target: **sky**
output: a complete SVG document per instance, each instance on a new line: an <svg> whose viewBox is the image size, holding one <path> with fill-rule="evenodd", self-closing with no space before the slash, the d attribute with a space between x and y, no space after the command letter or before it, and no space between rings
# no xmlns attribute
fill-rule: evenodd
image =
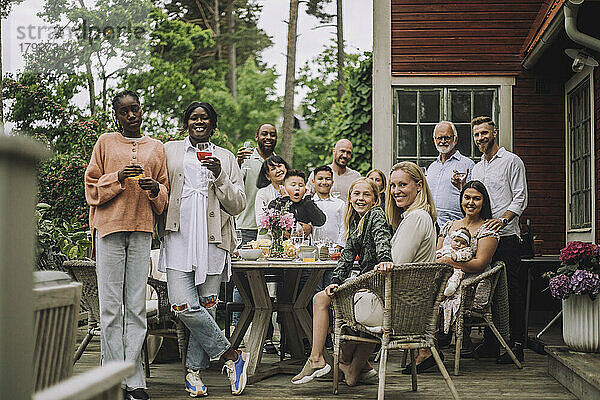
<svg viewBox="0 0 600 400"><path fill-rule="evenodd" d="M280 76L276 86L278 94L283 95L284 91L286 60L287 36L287 25L284 21L289 19L289 0L261 0L263 11L259 23L259 27L272 37L274 44L271 48L266 49L262 54L264 61L270 66L274 66ZM372 51L372 0L343 0L343 10L345 50L349 52ZM308 61L317 56L324 46L328 45L331 39L335 38L335 27L314 28L320 25L319 21L305 12L306 7L301 3L298 21L298 34L296 62L296 71ZM336 10L335 0L326 10L329 14L335 14ZM302 97L302 91L299 91L298 97ZM297 105L299 99L295 101Z"/></svg>
<svg viewBox="0 0 600 400"><path fill-rule="evenodd" d="M49 35L45 23L35 15L42 8L43 0L26 0L15 8L2 25L3 67L4 72L15 72L23 67L23 53ZM274 44L262 53L263 61L269 66L274 66L280 76L277 82L277 93L283 97L284 90L287 37L287 25L285 21L289 18L289 0L257 0L264 8L258 25L272 38ZM372 51L372 0L343 0L344 37L346 43L345 50L351 52ZM328 45L331 39L335 37L335 27L315 28L321 24L317 19L306 14L305 5L301 4L298 20L298 31L296 71L308 61L317 56L324 46ZM335 1L331 2L326 11L335 15ZM298 105L303 95L303 90L299 90L294 103Z"/></svg>

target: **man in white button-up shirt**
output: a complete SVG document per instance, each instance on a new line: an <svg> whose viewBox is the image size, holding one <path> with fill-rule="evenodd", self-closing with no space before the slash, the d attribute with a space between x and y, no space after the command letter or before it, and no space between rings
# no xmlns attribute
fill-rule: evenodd
<svg viewBox="0 0 600 400"><path fill-rule="evenodd" d="M519 217L527 206L527 187L525 167L523 161L515 154L499 147L497 139L498 133L494 123L490 117L477 117L471 123L473 136L475 143L483 154L482 160L473 167L472 179L483 182L489 194L491 201L493 218L486 222L487 226L498 231L500 235L500 240L492 261L502 260L506 266L509 296L510 334L515 356L522 362L526 336L524 318L524 274L520 267L520 240ZM505 353L496 360L500 363L512 363L510 357ZM492 334L486 335L486 339L491 338Z"/></svg>

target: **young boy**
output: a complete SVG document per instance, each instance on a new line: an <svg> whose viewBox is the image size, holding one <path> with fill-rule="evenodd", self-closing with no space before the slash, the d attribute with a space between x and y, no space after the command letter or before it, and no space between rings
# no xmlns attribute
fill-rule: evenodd
<svg viewBox="0 0 600 400"><path fill-rule="evenodd" d="M334 198L330 196L330 192L333 185L333 172L330 166L326 165L321 165L314 169L313 175L314 177L312 184L316 192L312 198L315 204L323 211L326 216L326 221L324 225L314 230L322 237L328 240L338 247L344 247L344 222L345 202L338 198Z"/></svg>
<svg viewBox="0 0 600 400"><path fill-rule="evenodd" d="M346 205L344 201L338 198L334 198L330 196L330 192L333 185L333 172L330 166L326 165L321 165L314 169L312 185L316 192L312 198L314 202L323 212L326 216L326 223L321 227L314 228L314 233L320 240L328 240L334 246L341 248L345 245L344 234L344 216ZM317 291L324 290L330 283L332 271L328 269L325 273L322 280L317 287Z"/></svg>
<svg viewBox="0 0 600 400"><path fill-rule="evenodd" d="M305 235L309 235L312 231L312 227L324 226L326 219L326 215L315 204L310 197L304 197L306 193L305 180L305 175L303 171L292 169L287 171L284 180L284 191L283 196L272 200L269 204L269 208L281 210L285 207L294 215L296 221L301 224Z"/></svg>

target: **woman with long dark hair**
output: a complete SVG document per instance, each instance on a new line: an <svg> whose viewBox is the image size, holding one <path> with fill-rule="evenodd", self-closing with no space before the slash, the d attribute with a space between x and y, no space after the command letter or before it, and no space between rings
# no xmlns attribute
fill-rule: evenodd
<svg viewBox="0 0 600 400"><path fill-rule="evenodd" d="M483 183L475 179L465 184L460 195L460 207L464 217L459 220L449 221L441 228L437 244L437 249L441 249L444 245L448 245L451 240L452 233L460 229L468 229L470 236L470 245L473 256L469 261L457 261L448 256L440 258L436 261L448 264L466 273L475 274L481 273L488 269L499 240L498 234L493 230L488 229L485 225L485 221L492 218L491 203L488 193ZM446 299L441 303L442 313L446 327L449 326L460 304L460 288L454 294ZM417 372L422 372L436 364L429 349L420 349L416 360L417 364ZM490 290L488 281L483 281L477 289L479 296L488 297L480 292ZM410 374L410 365L403 370L403 374Z"/></svg>

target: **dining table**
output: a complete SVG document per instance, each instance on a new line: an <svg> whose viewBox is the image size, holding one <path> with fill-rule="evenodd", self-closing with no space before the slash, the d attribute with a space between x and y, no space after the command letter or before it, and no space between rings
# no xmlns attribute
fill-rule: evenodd
<svg viewBox="0 0 600 400"><path fill-rule="evenodd" d="M300 260L271 258L253 261L239 260L232 261L232 279L239 291L244 303L244 308L230 340L233 347L237 348L245 336L244 345L250 355L247 370L249 384L280 373L299 372L306 357L304 349L303 339L307 338L312 345L312 319L309 310L317 286L326 270L333 270L337 262L333 260L305 262ZM280 361L270 364L261 365L264 344L272 315L276 310L281 324L281 352L287 351L292 358L284 361L282 356ZM271 299L267 286L268 281L277 281L278 291L275 302ZM301 286L301 277L305 284ZM245 334L250 329L249 335Z"/></svg>

